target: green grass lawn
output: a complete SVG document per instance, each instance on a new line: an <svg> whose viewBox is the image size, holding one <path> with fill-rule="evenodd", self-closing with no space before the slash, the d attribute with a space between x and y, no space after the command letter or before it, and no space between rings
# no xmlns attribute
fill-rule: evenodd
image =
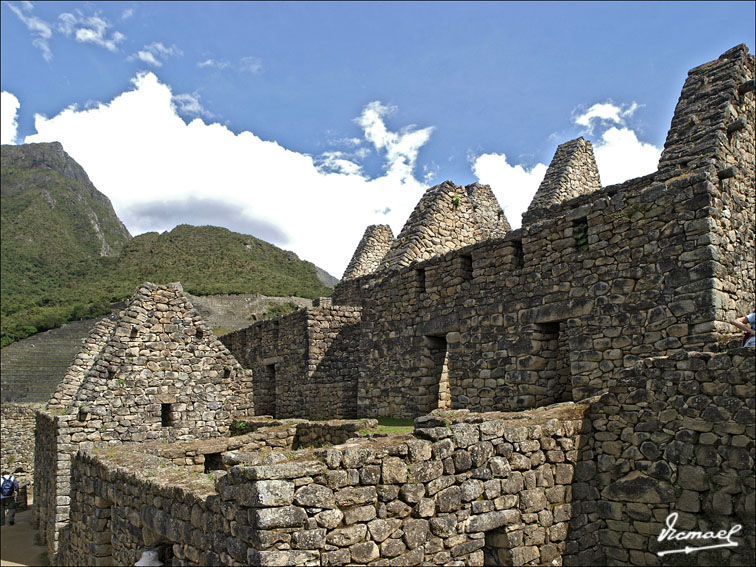
<svg viewBox="0 0 756 567"><path fill-rule="evenodd" d="M379 424L377 429L379 433L382 433L396 435L411 433L414 431L414 420L407 418L399 418L379 417L377 419Z"/></svg>

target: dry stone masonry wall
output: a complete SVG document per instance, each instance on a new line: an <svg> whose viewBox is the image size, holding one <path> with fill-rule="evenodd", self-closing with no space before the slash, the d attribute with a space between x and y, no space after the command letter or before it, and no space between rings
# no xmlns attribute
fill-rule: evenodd
<svg viewBox="0 0 756 567"><path fill-rule="evenodd" d="M740 46L689 72L656 173L601 189L590 143L580 138L560 146L521 228L513 232L488 186L459 187L449 181L427 190L396 240L386 227L369 227L335 293L305 309L214 340L178 287L145 286L103 339L93 338L56 393L49 412L38 412L35 472L40 499L37 514L56 564L133 564L145 549L157 550L165 564L346 565L677 564L674 543L658 539L672 517L679 530L718 531L741 525L736 547L694 553L683 560L692 564L751 565L754 557L755 349L733 347L731 320L753 310L756 254L754 235L754 58ZM374 427L375 421L317 422L282 418L381 417L416 417L414 435L348 439Z"/></svg>
<svg viewBox="0 0 756 567"><path fill-rule="evenodd" d="M549 207L578 196L596 191L601 188L600 179L593 152L592 144L582 138L579 138L563 144L558 147L544 178L530 204L525 218L532 218L534 211L541 208Z"/></svg>
<svg viewBox="0 0 756 567"><path fill-rule="evenodd" d="M59 386L47 410L38 411L35 444L36 514L43 534L53 554L57 547L60 531L68 522L71 454L98 443L114 444L160 439L167 440L216 437L226 435L233 420L252 415L251 372L242 368L225 347L204 324L178 284L163 286L144 283L116 320L96 325L81 352Z"/></svg>
<svg viewBox="0 0 756 567"><path fill-rule="evenodd" d="M34 451L34 439L35 413L43 404L4 403L0 407L0 463L3 471L8 470L16 477L20 485L27 486L31 485L33 481L34 465L33 459Z"/></svg>
<svg viewBox="0 0 756 567"><path fill-rule="evenodd" d="M372 273L379 267L383 259L393 243L394 238L393 233L388 225L370 225L366 230L342 278L344 280L350 279Z"/></svg>
<svg viewBox="0 0 756 567"><path fill-rule="evenodd" d="M753 59L742 46L726 52L719 60L692 70L676 112L658 173L601 189L590 143L580 138L560 146L521 229L508 232L491 220L500 209L489 189L478 184L464 188L446 182L426 192L377 271L339 283L330 299L332 308L349 305L361 308L361 318L350 327L361 348L340 351L346 361L344 380L353 381L346 368L356 369L356 401L357 415L415 417L439 407L468 408L475 411L516 410L591 396L605 388L613 373L645 357L689 350L716 351L723 336L732 334L731 320L753 310L756 255L754 244L754 130ZM308 388L299 376L276 372L276 378L295 388ZM252 347L242 353L234 345L230 350L243 359L260 359ZM691 143L709 157L693 160L689 154ZM301 417L314 417L317 410L309 407Z"/></svg>

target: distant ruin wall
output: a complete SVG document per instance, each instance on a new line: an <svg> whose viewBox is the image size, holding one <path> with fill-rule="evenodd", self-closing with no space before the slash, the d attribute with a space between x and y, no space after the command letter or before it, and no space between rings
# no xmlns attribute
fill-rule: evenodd
<svg viewBox="0 0 756 567"><path fill-rule="evenodd" d="M300 310L291 314L272 320L259 322L245 329L225 335L220 339L247 370L251 370L253 379L253 394L256 415L271 415L277 417L300 417L286 413L287 405L291 405L291 396L295 394L287 389L307 375L308 344L307 339L307 310Z"/></svg>
<svg viewBox="0 0 756 567"><path fill-rule="evenodd" d="M265 321L224 336L221 340L244 366L252 370L256 413L260 415L272 415L278 418L302 417L312 419L344 418L355 417L357 408L357 386L359 337L356 333L361 317L361 309L353 306L332 306L326 299L321 306L299 311L272 321Z"/></svg>
<svg viewBox="0 0 756 567"><path fill-rule="evenodd" d="M16 477L20 485L29 486L33 484L34 468L34 441L35 411L43 406L38 404L3 402L0 406L0 464L3 470L8 470Z"/></svg>

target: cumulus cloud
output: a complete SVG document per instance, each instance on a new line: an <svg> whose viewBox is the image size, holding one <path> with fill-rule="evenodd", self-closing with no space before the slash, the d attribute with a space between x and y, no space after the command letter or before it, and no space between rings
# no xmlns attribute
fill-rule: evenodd
<svg viewBox="0 0 756 567"><path fill-rule="evenodd" d="M167 48L162 42L154 42L145 46L135 54L129 57L130 60L137 59L141 61L160 68L163 64L163 60L169 57L181 56L183 53L175 44Z"/></svg>
<svg viewBox="0 0 756 567"><path fill-rule="evenodd" d="M357 162L341 163L337 154L315 157L294 152L245 130L237 135L219 123L208 123L197 117L187 124L179 115L173 94L153 73L140 73L133 81L133 88L106 103L87 109L70 107L53 117L35 116L36 135L26 137L26 142L60 141L68 153L84 167L95 185L110 198L118 214L132 234L172 229L177 223L217 224L260 236L289 249L340 277L368 224L388 223L397 234L426 187L420 181L390 165L386 174L372 179L362 175ZM387 158L390 154L405 166L416 159L420 136L383 129L380 137L370 134L381 146ZM331 171L320 166L331 159ZM431 131L425 128L424 140Z"/></svg>
<svg viewBox="0 0 756 567"><path fill-rule="evenodd" d="M118 31L109 32L111 25L109 21L97 14L89 16L83 16L80 12L75 14L66 12L59 15L59 21L58 30L67 37L74 37L75 40L81 43L90 43L104 48L112 52L118 51L118 44L124 41L126 37L124 34Z"/></svg>
<svg viewBox="0 0 756 567"><path fill-rule="evenodd" d="M52 24L32 15L33 5L31 2L23 2L20 7L8 2L8 6L27 28L32 35L32 44L42 51L43 58L48 62L52 60L53 56L52 52L49 46L49 41L53 33L53 28Z"/></svg>
<svg viewBox="0 0 756 567"><path fill-rule="evenodd" d="M615 184L656 171L661 153L661 149L651 144L640 141L633 129L612 127L602 133L600 140L594 143L594 154L603 186Z"/></svg>
<svg viewBox="0 0 756 567"><path fill-rule="evenodd" d="M11 92L2 91L0 94L0 143L5 144L15 144L18 126L17 115L20 104L17 98Z"/></svg>
<svg viewBox="0 0 756 567"><path fill-rule="evenodd" d="M628 105L618 105L610 101L595 104L585 111L574 116L573 121L584 128L584 133L592 135L598 127L601 135L593 141L594 153L603 186L619 183L629 179L655 172L662 149L651 144L640 141L634 130L627 126L627 120L640 106L634 102Z"/></svg>
<svg viewBox="0 0 756 567"><path fill-rule="evenodd" d="M200 116L207 118L213 118L214 114L206 109L204 107L201 102L201 96L196 92L191 94L178 94L173 96L172 100L177 109L178 113L183 115Z"/></svg>
<svg viewBox="0 0 756 567"><path fill-rule="evenodd" d="M617 105L611 102L597 103L593 105L584 112L574 115L573 119L574 123L585 128L587 133L592 134L596 126L608 123L621 125L625 125L625 119L630 117L639 108L638 104L634 102L625 106Z"/></svg>
<svg viewBox="0 0 756 567"><path fill-rule="evenodd" d="M506 217L513 229L519 228L521 224L521 216L526 211L546 172L547 165L539 163L529 168L509 163L505 154L488 153L474 158L472 165L473 172L481 183L490 185L504 211Z"/></svg>
<svg viewBox="0 0 756 567"><path fill-rule="evenodd" d="M610 101L596 104L587 109L573 112L572 119L575 125L580 126L585 137L591 136L597 166L603 187L655 172L662 149L651 144L641 141L634 130L626 123L640 106L635 102L625 105L619 105ZM521 214L526 211L546 172L547 165L539 163L529 168L508 163L506 155L491 153L471 158L473 172L481 182L491 185L512 227L517 229L521 224Z"/></svg>
<svg viewBox="0 0 756 567"><path fill-rule="evenodd" d="M396 107L384 105L378 101L373 101L368 104L356 121L362 128L366 139L373 144L376 150L385 154L387 162L387 176L403 180L412 178L419 150L428 140L433 130L433 126L417 130L414 125L405 127L399 132L390 131L386 126L385 117L391 115L396 111Z"/></svg>

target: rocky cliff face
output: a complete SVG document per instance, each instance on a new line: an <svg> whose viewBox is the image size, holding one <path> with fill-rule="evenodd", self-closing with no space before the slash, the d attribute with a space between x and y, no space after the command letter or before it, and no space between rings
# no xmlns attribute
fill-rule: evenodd
<svg viewBox="0 0 756 567"><path fill-rule="evenodd" d="M3 253L36 254L19 243L42 244L42 239L51 245L50 237L62 240L59 244L72 252L94 252L102 256L116 255L131 236L116 214L109 199L94 187L83 168L66 153L59 142L19 145L3 145L0 160L2 168L2 191L3 237L10 236L13 246L3 249ZM59 254L59 246L53 246L53 251Z"/></svg>

